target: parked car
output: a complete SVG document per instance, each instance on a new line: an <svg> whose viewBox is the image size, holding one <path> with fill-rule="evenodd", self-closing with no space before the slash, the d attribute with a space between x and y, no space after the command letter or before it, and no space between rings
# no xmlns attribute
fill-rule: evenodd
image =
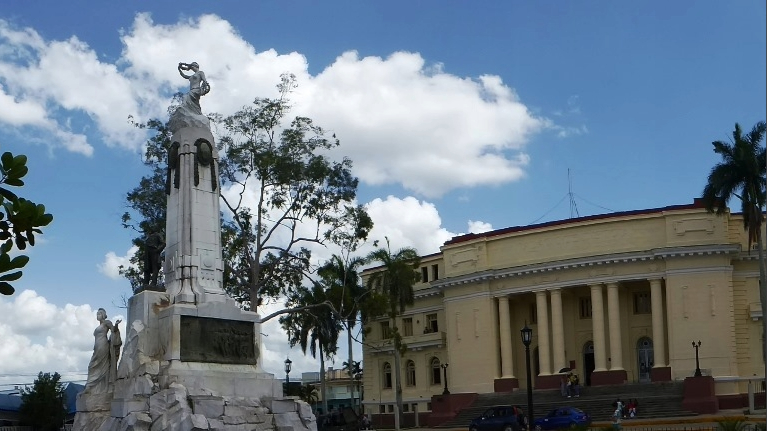
<svg viewBox="0 0 767 431"><path fill-rule="evenodd" d="M546 416L534 420L533 428L537 431L546 430L553 430L566 428L570 428L578 426L589 426L591 423L591 417L583 411L574 407L565 406L551 410Z"/></svg>
<svg viewBox="0 0 767 431"><path fill-rule="evenodd" d="M523 431L524 417L520 410L510 405L493 406L485 411L481 416L474 419L470 422L469 431ZM520 417L515 413L520 412Z"/></svg>

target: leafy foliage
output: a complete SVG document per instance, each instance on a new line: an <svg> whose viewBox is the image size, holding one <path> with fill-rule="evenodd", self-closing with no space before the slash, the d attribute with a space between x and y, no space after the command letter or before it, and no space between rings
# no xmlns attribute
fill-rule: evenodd
<svg viewBox="0 0 767 431"><path fill-rule="evenodd" d="M41 431L58 431L63 424L66 417L66 411L65 407L66 397L60 375L40 372L31 389L27 388L21 391L22 402L19 413L22 423L32 426Z"/></svg>
<svg viewBox="0 0 767 431"><path fill-rule="evenodd" d="M414 284L420 280L420 275L417 270L420 265L420 257L415 249L406 246L392 253L388 238L386 238L386 249L378 247L367 256L368 261L381 263L380 270L373 272L368 281L368 287L375 292L380 298L385 300L387 310L386 313L390 320L392 340L394 349L395 398L397 407L395 415L395 425L399 426L399 418L402 414L401 357L406 348L399 330L396 324L396 317L404 312L406 307L412 305L414 301ZM373 312L371 307L367 312Z"/></svg>
<svg viewBox="0 0 767 431"><path fill-rule="evenodd" d="M319 398L319 393L316 386L312 384L301 385L298 395L300 399L308 404L313 406L314 404L318 402Z"/></svg>
<svg viewBox="0 0 767 431"><path fill-rule="evenodd" d="M345 158L338 162L324 155L340 144L336 137L328 138L324 130L307 117L294 117L286 128L283 123L289 111L287 96L296 87L295 76L285 74L279 86L282 95L276 99L256 98L253 104L220 121L226 134L219 141L219 150L223 155L220 162L222 182L233 189L222 198L232 217L228 225L242 241L241 247L234 249L227 262L230 269L230 294L244 303L257 305L266 298L276 298L287 293L311 273L309 245L348 241L348 237L340 234L357 193L358 179L351 174L351 161Z"/></svg>
<svg viewBox="0 0 767 431"><path fill-rule="evenodd" d="M0 187L0 247L0 294L7 295L13 294L15 290L10 282L20 279L23 275L21 269L28 263L29 259L26 255L19 255L11 258L10 254L14 247L20 250L25 250L27 246L35 246L35 235L44 233L40 228L46 226L52 222L53 216L45 211L45 206L20 197L5 187ZM0 184L15 187L21 187L25 184L22 179L28 172L27 157L23 155L14 155L8 151L0 155Z"/></svg>
<svg viewBox="0 0 767 431"><path fill-rule="evenodd" d="M143 162L151 172L141 178L137 187L128 192L126 196L126 202L129 209L122 216L122 224L124 228L132 229L139 234L131 243L139 249L130 259L131 266L121 267L118 272L129 280L134 293L141 291L143 287L143 276L147 250L145 242L149 234L165 231L167 199L165 192L165 182L168 150L170 146L171 133L166 123L154 118L146 123L133 123L137 127L155 131L154 135L147 141ZM161 291L164 285L162 270L158 275L157 286Z"/></svg>
<svg viewBox="0 0 767 431"><path fill-rule="evenodd" d="M717 430L722 431L742 431L747 428L747 424L744 420L736 418L728 418L726 417L716 421L717 425Z"/></svg>
<svg viewBox="0 0 767 431"><path fill-rule="evenodd" d="M749 250L752 242L759 238L759 233L763 220L762 209L765 204L765 178L766 162L765 147L760 146L765 134L765 122L758 122L747 135L743 135L740 125L736 123L732 143L717 141L712 142L714 152L721 156L722 160L711 169L706 186L703 191L702 199L709 211L716 210L717 214L723 214L727 209L726 205L733 196L740 200L744 221L744 227L749 233Z"/></svg>
<svg viewBox="0 0 767 431"><path fill-rule="evenodd" d="M289 343L291 347L298 345L305 354L308 349L313 358L320 358L320 381L323 404L323 411L327 411L327 398L325 394L325 359L331 359L337 352L337 343L342 326L333 309L328 306L321 306L303 310L299 313L286 314L280 317L279 322L288 334ZM291 308L304 307L308 305L325 303L328 299L328 292L321 284L315 283L311 288L301 287L292 291L287 298L286 307Z"/></svg>

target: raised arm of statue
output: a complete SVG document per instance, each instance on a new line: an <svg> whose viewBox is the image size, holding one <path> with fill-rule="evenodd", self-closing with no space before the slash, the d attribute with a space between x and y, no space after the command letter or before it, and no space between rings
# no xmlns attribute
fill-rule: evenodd
<svg viewBox="0 0 767 431"><path fill-rule="evenodd" d="M186 79L188 79L193 75L187 75L182 71L186 70L190 70L189 64L181 62L178 65L178 70L180 75Z"/></svg>

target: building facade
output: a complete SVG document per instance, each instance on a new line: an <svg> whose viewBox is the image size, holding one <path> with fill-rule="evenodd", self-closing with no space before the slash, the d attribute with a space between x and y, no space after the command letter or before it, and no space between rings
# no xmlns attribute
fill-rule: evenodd
<svg viewBox="0 0 767 431"><path fill-rule="evenodd" d="M504 392L526 387L525 349L519 331L527 324L534 332L530 348L534 388L559 388L562 369L571 368L580 374L582 385L602 385L677 380L692 376L696 368L694 342L702 341L699 352L702 372L715 378L717 397L726 398L747 392L748 380L764 374L764 363L757 249L750 249L741 214L710 215L697 199L694 204L585 217L456 237L444 244L440 253L421 258L421 282L415 287L415 304L396 320L408 349L402 359L403 400L407 411L431 411L430 399L447 389L452 393ZM394 409L394 362L387 318L371 322L363 351L366 412L389 413ZM363 273L363 279L378 269L374 268Z"/></svg>

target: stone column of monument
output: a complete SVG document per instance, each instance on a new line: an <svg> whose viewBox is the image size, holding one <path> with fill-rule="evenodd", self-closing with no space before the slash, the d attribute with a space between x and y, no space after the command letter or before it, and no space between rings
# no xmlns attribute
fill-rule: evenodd
<svg viewBox="0 0 767 431"><path fill-rule="evenodd" d="M194 117L178 118L172 129L172 145L170 149L166 189L168 195L164 270L166 290L169 294L173 303L200 303L212 301L224 301L226 297L223 288L223 264L221 259L219 186L218 181L218 155L210 129L201 119Z"/></svg>

